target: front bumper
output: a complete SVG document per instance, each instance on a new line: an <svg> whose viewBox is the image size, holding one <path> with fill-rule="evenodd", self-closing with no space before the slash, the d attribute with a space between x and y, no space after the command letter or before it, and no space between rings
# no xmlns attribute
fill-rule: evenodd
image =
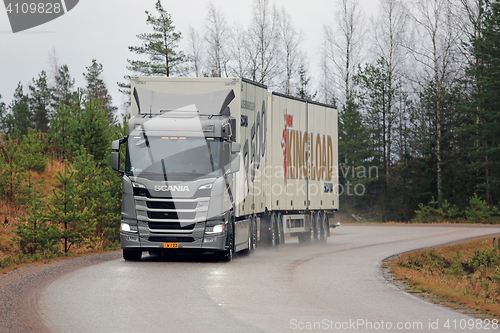
<svg viewBox="0 0 500 333"><path fill-rule="evenodd" d="M180 251L184 250L189 251L195 250L204 251L222 251L226 249L226 234L210 235L204 235L203 237L196 239L193 238L191 242L184 239L179 239L172 235L158 235L156 240L150 236L141 236L137 233L120 231L120 241L122 249L141 249L144 251L154 250L175 251ZM179 248L165 248L165 243L177 243Z"/></svg>

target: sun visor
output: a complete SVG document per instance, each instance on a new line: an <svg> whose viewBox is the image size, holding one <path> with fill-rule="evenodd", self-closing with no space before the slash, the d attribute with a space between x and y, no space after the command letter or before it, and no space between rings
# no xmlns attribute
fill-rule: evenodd
<svg viewBox="0 0 500 333"><path fill-rule="evenodd" d="M232 89L223 90L205 94L172 94L162 93L144 88L134 87L133 95L137 105L140 114L158 114L174 110L179 111L191 111L196 110L202 115L219 115L223 113L231 102L236 97Z"/></svg>

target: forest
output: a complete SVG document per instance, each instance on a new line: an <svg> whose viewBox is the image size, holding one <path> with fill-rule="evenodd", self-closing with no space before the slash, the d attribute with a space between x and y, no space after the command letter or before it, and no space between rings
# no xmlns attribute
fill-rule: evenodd
<svg viewBox="0 0 500 333"><path fill-rule="evenodd" d="M145 12L145 18L151 29L137 35L138 45L128 47L133 59L129 59L123 82L118 83L120 91L129 96L130 75L169 76L243 77L267 85L269 89L302 98L336 105L339 113L339 175L342 187L340 210L359 219L375 221L497 223L500 219L500 29L500 2L487 0L380 0L375 16L370 19L356 0L338 0L333 23L324 25L322 41L315 52L319 57L309 57L304 48L304 36L284 7L279 8L270 0L253 0L250 25L229 24L222 9L208 2L203 29L180 32L175 29L175 20L159 0L155 12ZM1 234L0 251L16 246L23 255L34 256L68 253L77 248L104 249L116 246L121 206L121 178L110 169L110 142L126 134L127 118L116 111L120 108L127 109L129 105L115 106L103 78L104 66L94 59L83 75L87 86L78 88L67 65L51 61L51 69L44 69L25 86L20 81L10 103L0 102L0 189L0 218L6 227L11 225L14 236Z"/></svg>

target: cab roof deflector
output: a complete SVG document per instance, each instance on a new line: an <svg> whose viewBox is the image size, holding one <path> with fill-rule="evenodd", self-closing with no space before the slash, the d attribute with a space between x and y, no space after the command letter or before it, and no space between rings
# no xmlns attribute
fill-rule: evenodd
<svg viewBox="0 0 500 333"><path fill-rule="evenodd" d="M170 94L162 93L147 89L134 87L133 95L138 108L139 114L148 113L159 115L163 112L177 110L195 104L197 110L200 115L229 115L227 110L228 106L235 97L233 89L223 90L205 94Z"/></svg>

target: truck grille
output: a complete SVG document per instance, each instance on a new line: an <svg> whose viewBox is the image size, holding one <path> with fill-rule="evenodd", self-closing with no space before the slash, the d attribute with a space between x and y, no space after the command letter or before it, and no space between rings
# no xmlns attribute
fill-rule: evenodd
<svg viewBox="0 0 500 333"><path fill-rule="evenodd" d="M149 222L148 225L150 230L193 230L195 226L195 224L189 224L182 227L180 223L178 222Z"/></svg>
<svg viewBox="0 0 500 333"><path fill-rule="evenodd" d="M196 217L196 212L154 212L148 211L147 214L149 219L159 219L178 220L192 220Z"/></svg>
<svg viewBox="0 0 500 333"><path fill-rule="evenodd" d="M196 201L188 202L184 202L162 201L147 201L146 203L148 208L155 209L188 209L193 210L197 207L197 203Z"/></svg>

